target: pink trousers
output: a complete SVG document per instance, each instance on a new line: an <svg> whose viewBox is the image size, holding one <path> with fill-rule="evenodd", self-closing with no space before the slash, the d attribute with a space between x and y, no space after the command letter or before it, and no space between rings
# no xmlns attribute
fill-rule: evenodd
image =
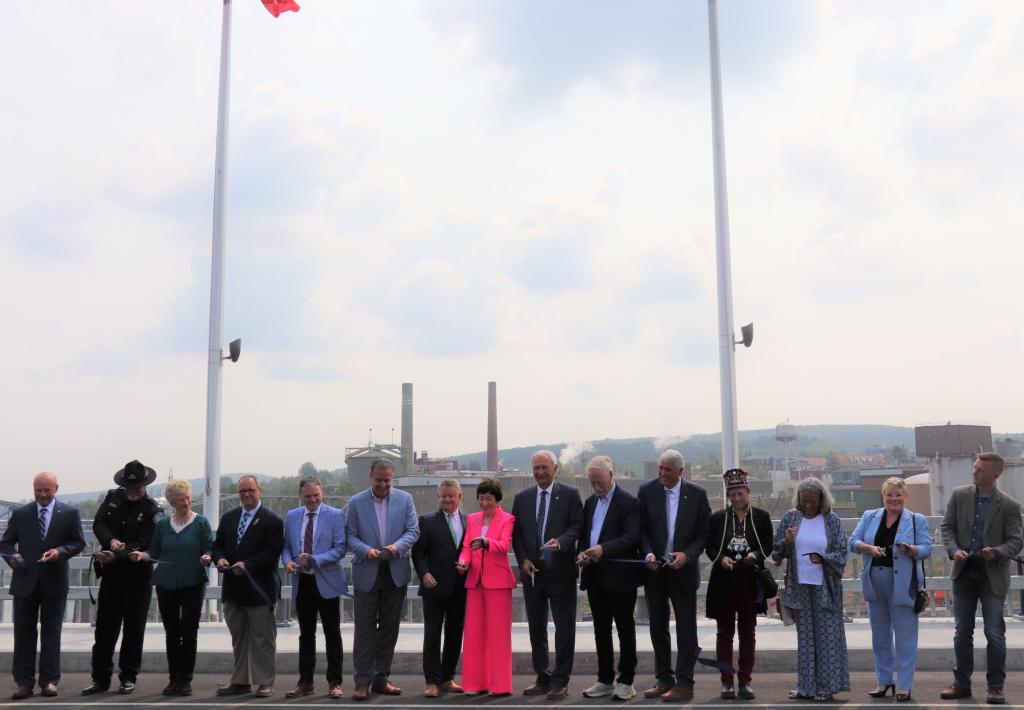
<svg viewBox="0 0 1024 710"><path fill-rule="evenodd" d="M467 594L462 661L462 684L465 692L511 693L513 689L512 678L512 649L511 644L512 598L511 589L470 588Z"/></svg>

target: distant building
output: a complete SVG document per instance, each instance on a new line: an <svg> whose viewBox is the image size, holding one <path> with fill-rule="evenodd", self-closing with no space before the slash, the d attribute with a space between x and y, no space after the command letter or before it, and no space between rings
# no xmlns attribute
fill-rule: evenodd
<svg viewBox="0 0 1024 710"><path fill-rule="evenodd" d="M915 448L918 457L927 459L930 473L930 493L931 509L939 515L944 509L954 487L972 482L971 474L976 453L992 450L991 427L983 425L948 424L915 427Z"/></svg>

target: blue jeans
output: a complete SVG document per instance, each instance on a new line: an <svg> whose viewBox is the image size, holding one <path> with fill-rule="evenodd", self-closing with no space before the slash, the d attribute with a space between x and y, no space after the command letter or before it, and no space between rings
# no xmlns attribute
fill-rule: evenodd
<svg viewBox="0 0 1024 710"><path fill-rule="evenodd" d="M974 668L974 653L973 634L975 626L975 614L979 600L981 603L985 637L987 641L987 684L989 689L1002 689L1004 685L1006 648L1005 635L1005 622L1003 616L1005 598L994 594L989 583L984 564L968 564L953 583L955 626L954 649L955 653L954 686L969 689Z"/></svg>

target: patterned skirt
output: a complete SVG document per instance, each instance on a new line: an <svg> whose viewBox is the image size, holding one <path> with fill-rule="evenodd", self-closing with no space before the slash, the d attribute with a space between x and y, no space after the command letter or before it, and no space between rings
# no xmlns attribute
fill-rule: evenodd
<svg viewBox="0 0 1024 710"><path fill-rule="evenodd" d="M797 584L796 592L801 608L792 610L796 621L798 648L797 671L797 691L800 695L811 696L820 693L832 694L850 690L848 655L843 618L841 609L826 609L821 607L819 600L819 587L813 585Z"/></svg>

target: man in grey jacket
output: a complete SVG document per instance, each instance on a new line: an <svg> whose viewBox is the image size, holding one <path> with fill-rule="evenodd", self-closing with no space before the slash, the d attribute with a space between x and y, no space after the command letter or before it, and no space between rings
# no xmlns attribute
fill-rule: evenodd
<svg viewBox="0 0 1024 710"><path fill-rule="evenodd" d="M981 603L987 647L987 703L1004 704L1004 691L1006 646L1003 610L1010 579L1009 563L1020 553L1022 545L1020 503L996 488L996 483L1004 467L1004 459L996 453L986 452L978 455L973 468L974 484L955 488L949 500L941 527L943 543L949 556L954 562L952 570L955 624L954 650L955 654L954 683L940 693L942 699L971 698L971 677L973 673L973 636L977 604Z"/></svg>

